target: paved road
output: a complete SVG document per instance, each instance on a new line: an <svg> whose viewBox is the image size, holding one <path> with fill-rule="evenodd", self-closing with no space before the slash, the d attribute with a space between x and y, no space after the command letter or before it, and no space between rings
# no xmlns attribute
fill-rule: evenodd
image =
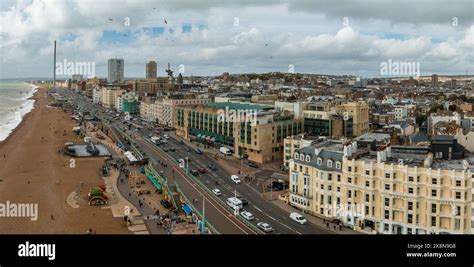
<svg viewBox="0 0 474 267"><path fill-rule="evenodd" d="M275 230L274 234L328 234L333 232L312 224L300 225L289 219L289 215L271 202L262 198L259 190L253 186L245 183L239 184L235 184L230 178L231 174L219 165L222 161L215 161L215 159L205 154L196 154L192 148L190 153L184 149L188 146L180 144L177 139L169 138L167 144L162 147L174 147L176 151L167 153L174 158L189 158L189 169L207 168L207 174L201 174L197 177L210 189L217 188L224 194L220 197L224 199L236 195L241 196L248 200L249 204L243 208L252 213L256 219L251 222L255 225L259 222L268 222ZM218 167L218 171L211 171L206 167L211 163ZM268 173L274 173L274 171L262 171L262 176ZM145 136L148 136L147 130L143 130ZM143 139L138 143L146 143ZM217 180L219 185L214 184Z"/></svg>

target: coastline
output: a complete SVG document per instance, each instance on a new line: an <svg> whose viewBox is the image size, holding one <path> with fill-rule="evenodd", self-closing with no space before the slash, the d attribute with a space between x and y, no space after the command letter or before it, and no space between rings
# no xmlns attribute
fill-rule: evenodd
<svg viewBox="0 0 474 267"><path fill-rule="evenodd" d="M33 114L37 109L38 101L38 97L41 92L41 90L47 90L46 88L42 88L35 86L36 90L32 96L26 99L29 100L34 100L33 108L23 116L21 121L8 135L4 140L0 141L0 150L4 144L8 142L8 140L12 138L19 129L23 127L28 118L33 115Z"/></svg>
<svg viewBox="0 0 474 267"><path fill-rule="evenodd" d="M30 203L38 205L38 221L32 221L28 218L0 217L0 234L85 234L88 229L94 229L99 234L131 234L120 218L114 218L111 209L89 206L87 196L89 189L104 182L97 170L102 166L104 159L100 158L75 159L75 168L70 167L70 157L62 155L59 151L67 141L81 143L82 139L70 131L77 123L71 120L67 114L56 108L47 108L51 101L47 96L47 88L38 88L31 98L35 100L33 107L6 139L0 142L0 197L0 203ZM78 207L74 208L67 204L67 198L72 192L76 192Z"/></svg>

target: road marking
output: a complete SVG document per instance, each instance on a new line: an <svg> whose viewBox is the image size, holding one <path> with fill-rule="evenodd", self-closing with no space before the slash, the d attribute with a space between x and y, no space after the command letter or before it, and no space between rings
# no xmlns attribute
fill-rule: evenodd
<svg viewBox="0 0 474 267"><path fill-rule="evenodd" d="M261 209L256 206L254 206L254 208L263 213L263 211Z"/></svg>

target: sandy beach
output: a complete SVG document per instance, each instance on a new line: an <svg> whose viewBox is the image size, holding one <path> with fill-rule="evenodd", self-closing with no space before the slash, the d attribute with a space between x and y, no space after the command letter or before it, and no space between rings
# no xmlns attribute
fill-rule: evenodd
<svg viewBox="0 0 474 267"><path fill-rule="evenodd" d="M110 209L103 209L99 207L92 207L87 204L87 195L89 188L103 182L98 171L103 162L101 158L76 159L76 168L70 168L69 163L70 157L63 155L57 151L62 148L66 141L81 142L80 138L71 132L72 127L77 125L66 114L57 109L47 107L48 102L46 89L40 88L33 97L36 101L34 109L26 115L22 122L7 139L0 143L0 204L8 201L16 203L38 203L38 221L32 221L28 218L10 218L0 217L0 234L49 234L85 234L87 230L91 228L99 234L129 234L130 232L120 219L113 217ZM73 191L78 191L80 182L84 184L79 200L80 208L73 208L66 203L67 196Z"/></svg>

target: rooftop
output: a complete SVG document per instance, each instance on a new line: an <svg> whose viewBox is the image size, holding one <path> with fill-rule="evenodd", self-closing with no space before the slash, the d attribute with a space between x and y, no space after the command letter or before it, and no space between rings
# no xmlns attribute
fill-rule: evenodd
<svg viewBox="0 0 474 267"><path fill-rule="evenodd" d="M248 110L253 110L262 111L271 110L274 108L271 106L258 105L246 104L239 103L225 102L215 102L207 104L210 107L220 108L224 108L228 107L230 109L243 110L247 109Z"/></svg>

